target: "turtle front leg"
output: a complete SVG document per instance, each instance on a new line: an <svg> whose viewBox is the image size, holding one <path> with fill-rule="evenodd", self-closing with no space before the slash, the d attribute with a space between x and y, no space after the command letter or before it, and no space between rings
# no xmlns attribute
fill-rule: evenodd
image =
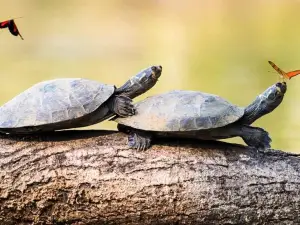
<svg viewBox="0 0 300 225"><path fill-rule="evenodd" d="M129 135L128 138L128 146L131 148L136 149L139 151L144 151L150 148L152 139L151 133L150 135L149 133L135 130L132 130Z"/></svg>
<svg viewBox="0 0 300 225"><path fill-rule="evenodd" d="M244 141L248 146L252 146L257 148L260 149L267 149L271 147L270 143L271 143L272 140L271 139L269 136L268 132L263 129L258 127L254 127L246 125L242 125L242 131L240 136L241 136Z"/></svg>
<svg viewBox="0 0 300 225"><path fill-rule="evenodd" d="M108 106L111 111L118 115L122 117L126 117L131 116L135 114L135 110L133 105L132 103L132 99L131 99L128 97L120 95L121 96L112 96L108 101Z"/></svg>
<svg viewBox="0 0 300 225"><path fill-rule="evenodd" d="M121 132L128 134L128 146L131 148L136 149L140 151L143 151L149 149L151 146L152 137L151 133L143 131L137 130L133 128L126 126L127 125L118 124L117 127L117 129Z"/></svg>

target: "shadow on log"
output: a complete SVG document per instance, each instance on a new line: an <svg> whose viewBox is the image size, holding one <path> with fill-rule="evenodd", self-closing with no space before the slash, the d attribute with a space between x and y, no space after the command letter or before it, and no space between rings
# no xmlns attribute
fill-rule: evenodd
<svg viewBox="0 0 300 225"><path fill-rule="evenodd" d="M195 142L184 140L176 141L164 140L145 152L139 152L126 148L126 135L110 131L60 131L39 136L21 137L10 137L2 135L0 141L0 224L158 224L300 224L300 159L292 154L271 150L265 153L243 146L217 142Z"/></svg>

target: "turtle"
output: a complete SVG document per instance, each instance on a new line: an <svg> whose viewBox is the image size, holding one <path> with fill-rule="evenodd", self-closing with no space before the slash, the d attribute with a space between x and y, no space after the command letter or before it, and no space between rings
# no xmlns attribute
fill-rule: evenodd
<svg viewBox="0 0 300 225"><path fill-rule="evenodd" d="M0 132L12 134L30 134L38 132L49 132L57 130L67 129L87 126L98 123L115 115L122 117L133 116L135 111L132 103L132 99L142 94L154 86L161 75L162 67L157 65L148 67L129 79L124 85L118 88L114 85L104 84L97 81L81 78L63 78L44 81L36 84L15 97L0 107Z"/></svg>
<svg viewBox="0 0 300 225"><path fill-rule="evenodd" d="M149 97L135 104L136 114L130 117L122 118L117 116L111 119L117 123L118 130L128 134L128 144L131 149L144 150L150 148L152 140L159 137L182 138L188 138L204 140L212 140L223 139L240 136L248 146L254 147L258 149L265 149L270 148L271 139L267 131L259 127L249 126L256 120L262 116L271 112L281 103L288 87L285 82L278 82L269 87L262 93L247 107L239 107L216 95L198 91L180 90L175 90Z"/></svg>

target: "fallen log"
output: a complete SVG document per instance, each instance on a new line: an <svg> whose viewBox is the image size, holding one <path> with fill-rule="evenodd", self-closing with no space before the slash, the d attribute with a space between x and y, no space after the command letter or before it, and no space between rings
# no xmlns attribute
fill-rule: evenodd
<svg viewBox="0 0 300 225"><path fill-rule="evenodd" d="M300 194L300 159L295 155L273 150L262 152L252 148L220 142L204 142L184 140L163 140L149 150L142 152L128 149L126 145L126 135L110 131L81 131L62 131L36 136L21 137L1 136L0 145L0 224L167 224L299 224Z"/></svg>

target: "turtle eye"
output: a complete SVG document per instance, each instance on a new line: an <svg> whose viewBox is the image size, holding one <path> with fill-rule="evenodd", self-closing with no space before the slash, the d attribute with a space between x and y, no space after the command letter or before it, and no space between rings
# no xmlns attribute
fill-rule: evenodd
<svg viewBox="0 0 300 225"><path fill-rule="evenodd" d="M274 100L276 98L277 94L277 90L273 91L275 90L270 90L268 93L267 98L271 100Z"/></svg>
<svg viewBox="0 0 300 225"><path fill-rule="evenodd" d="M141 82L143 82L147 81L148 77L148 74L144 74L140 79Z"/></svg>
<svg viewBox="0 0 300 225"><path fill-rule="evenodd" d="M152 66L151 69L153 72L156 72L157 69L156 66Z"/></svg>

